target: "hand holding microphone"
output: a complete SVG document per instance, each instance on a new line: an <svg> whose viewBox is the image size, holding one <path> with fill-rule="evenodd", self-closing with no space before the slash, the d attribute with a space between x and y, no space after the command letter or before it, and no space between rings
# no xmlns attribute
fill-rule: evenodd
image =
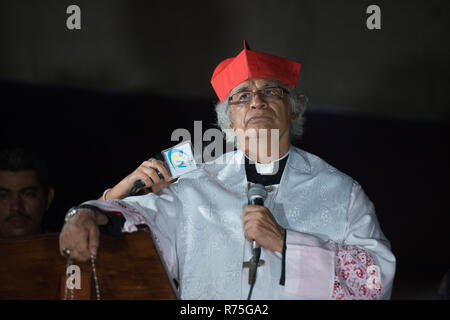
<svg viewBox="0 0 450 320"><path fill-rule="evenodd" d="M130 195L130 193L136 194L140 192L145 193L153 192L158 193L163 188L167 186L172 182L170 174L164 165L163 161L151 158L149 160L142 162L140 166L111 189L106 195L106 199L121 199Z"/></svg>
<svg viewBox="0 0 450 320"><path fill-rule="evenodd" d="M268 208L264 207L264 202L267 197L267 192L264 186L260 184L254 184L249 188L248 195L249 205L246 207L242 216L244 224L244 231L247 240L252 242L252 258L253 268L250 264L249 275L249 280L250 288L247 299L250 300L256 280L257 270L259 265L261 252L261 246L272 251L277 251L282 252L284 236L284 229L278 225Z"/></svg>
<svg viewBox="0 0 450 320"><path fill-rule="evenodd" d="M264 206L264 201L267 197L267 192L264 186L260 184L253 184L249 189L248 194L249 204L253 205ZM252 243L252 247L253 255L255 259L256 263L258 263L260 257L261 251L259 243L253 238Z"/></svg>
<svg viewBox="0 0 450 320"><path fill-rule="evenodd" d="M264 201L267 196L267 192L264 186L256 184L251 186L248 193L249 205L247 205L242 215L244 226L244 232L246 239L252 243L252 248L258 248L261 246L269 250L274 251L282 252L285 230L276 221L269 209L264 206Z"/></svg>
<svg viewBox="0 0 450 320"><path fill-rule="evenodd" d="M111 189L107 189L99 200L118 199L122 199L129 196L145 194L152 192L157 194L160 190L169 185L182 175L197 169L191 142L188 140L180 143L173 147L164 150L153 158L143 162L136 170L126 177Z"/></svg>

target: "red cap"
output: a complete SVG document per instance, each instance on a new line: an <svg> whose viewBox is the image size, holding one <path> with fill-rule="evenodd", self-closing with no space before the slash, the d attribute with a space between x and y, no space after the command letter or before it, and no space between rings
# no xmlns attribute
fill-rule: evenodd
<svg viewBox="0 0 450 320"><path fill-rule="evenodd" d="M255 51L249 49L244 39L244 48L236 57L227 59L221 62L216 68L211 79L211 83L220 101L224 100L232 89L247 79L254 78L275 79L295 88L297 84L300 72L301 64L287 59Z"/></svg>

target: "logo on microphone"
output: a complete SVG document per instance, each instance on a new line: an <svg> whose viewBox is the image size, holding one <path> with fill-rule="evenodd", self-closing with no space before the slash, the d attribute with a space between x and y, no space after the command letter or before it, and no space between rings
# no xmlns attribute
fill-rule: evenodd
<svg viewBox="0 0 450 320"><path fill-rule="evenodd" d="M168 151L168 156L169 162L171 165L173 169L181 168L185 168L193 163L193 159L182 150L180 149L172 149Z"/></svg>
<svg viewBox="0 0 450 320"><path fill-rule="evenodd" d="M173 147L162 151L162 153L167 163L172 177L175 178L180 176L184 174L197 168L192 149L191 141L187 141L177 145Z"/></svg>

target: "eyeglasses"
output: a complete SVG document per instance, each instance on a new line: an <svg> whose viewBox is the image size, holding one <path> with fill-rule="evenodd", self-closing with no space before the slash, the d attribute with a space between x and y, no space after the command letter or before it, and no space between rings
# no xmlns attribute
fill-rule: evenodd
<svg viewBox="0 0 450 320"><path fill-rule="evenodd" d="M268 87L255 91L246 91L238 92L234 94L229 97L228 101L230 105L246 105L250 104L253 100L257 93L261 98L267 102L275 100L282 98L284 93L288 93L286 89L279 87Z"/></svg>

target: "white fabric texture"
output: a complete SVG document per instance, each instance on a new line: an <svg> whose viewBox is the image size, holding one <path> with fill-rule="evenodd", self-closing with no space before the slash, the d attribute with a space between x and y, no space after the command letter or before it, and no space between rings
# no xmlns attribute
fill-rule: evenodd
<svg viewBox="0 0 450 320"><path fill-rule="evenodd" d="M373 206L359 184L318 157L291 145L288 160L279 185L272 188L265 204L280 225L287 230L286 271L285 286L280 285L281 265L281 255L262 248L261 258L266 263L258 269L257 280L252 294L252 299L315 299L344 298L353 292L351 279L338 278L336 262L345 261L338 256L346 248L360 248L369 252L381 274L382 298L386 299L390 297L395 269L395 258L390 250L390 245L380 229ZM241 215L248 201L247 196L248 186L242 152L238 151L222 156L228 159L224 164L220 164L221 159L213 163L202 164L200 168L181 177L158 195L150 194L118 200L85 202L108 211L120 211L125 218L124 232L134 232L138 224L146 224L150 226L171 277L176 278L180 285L178 294L181 299L246 299L249 289L247 268L242 269L242 263L251 259L251 244L245 239Z"/></svg>

